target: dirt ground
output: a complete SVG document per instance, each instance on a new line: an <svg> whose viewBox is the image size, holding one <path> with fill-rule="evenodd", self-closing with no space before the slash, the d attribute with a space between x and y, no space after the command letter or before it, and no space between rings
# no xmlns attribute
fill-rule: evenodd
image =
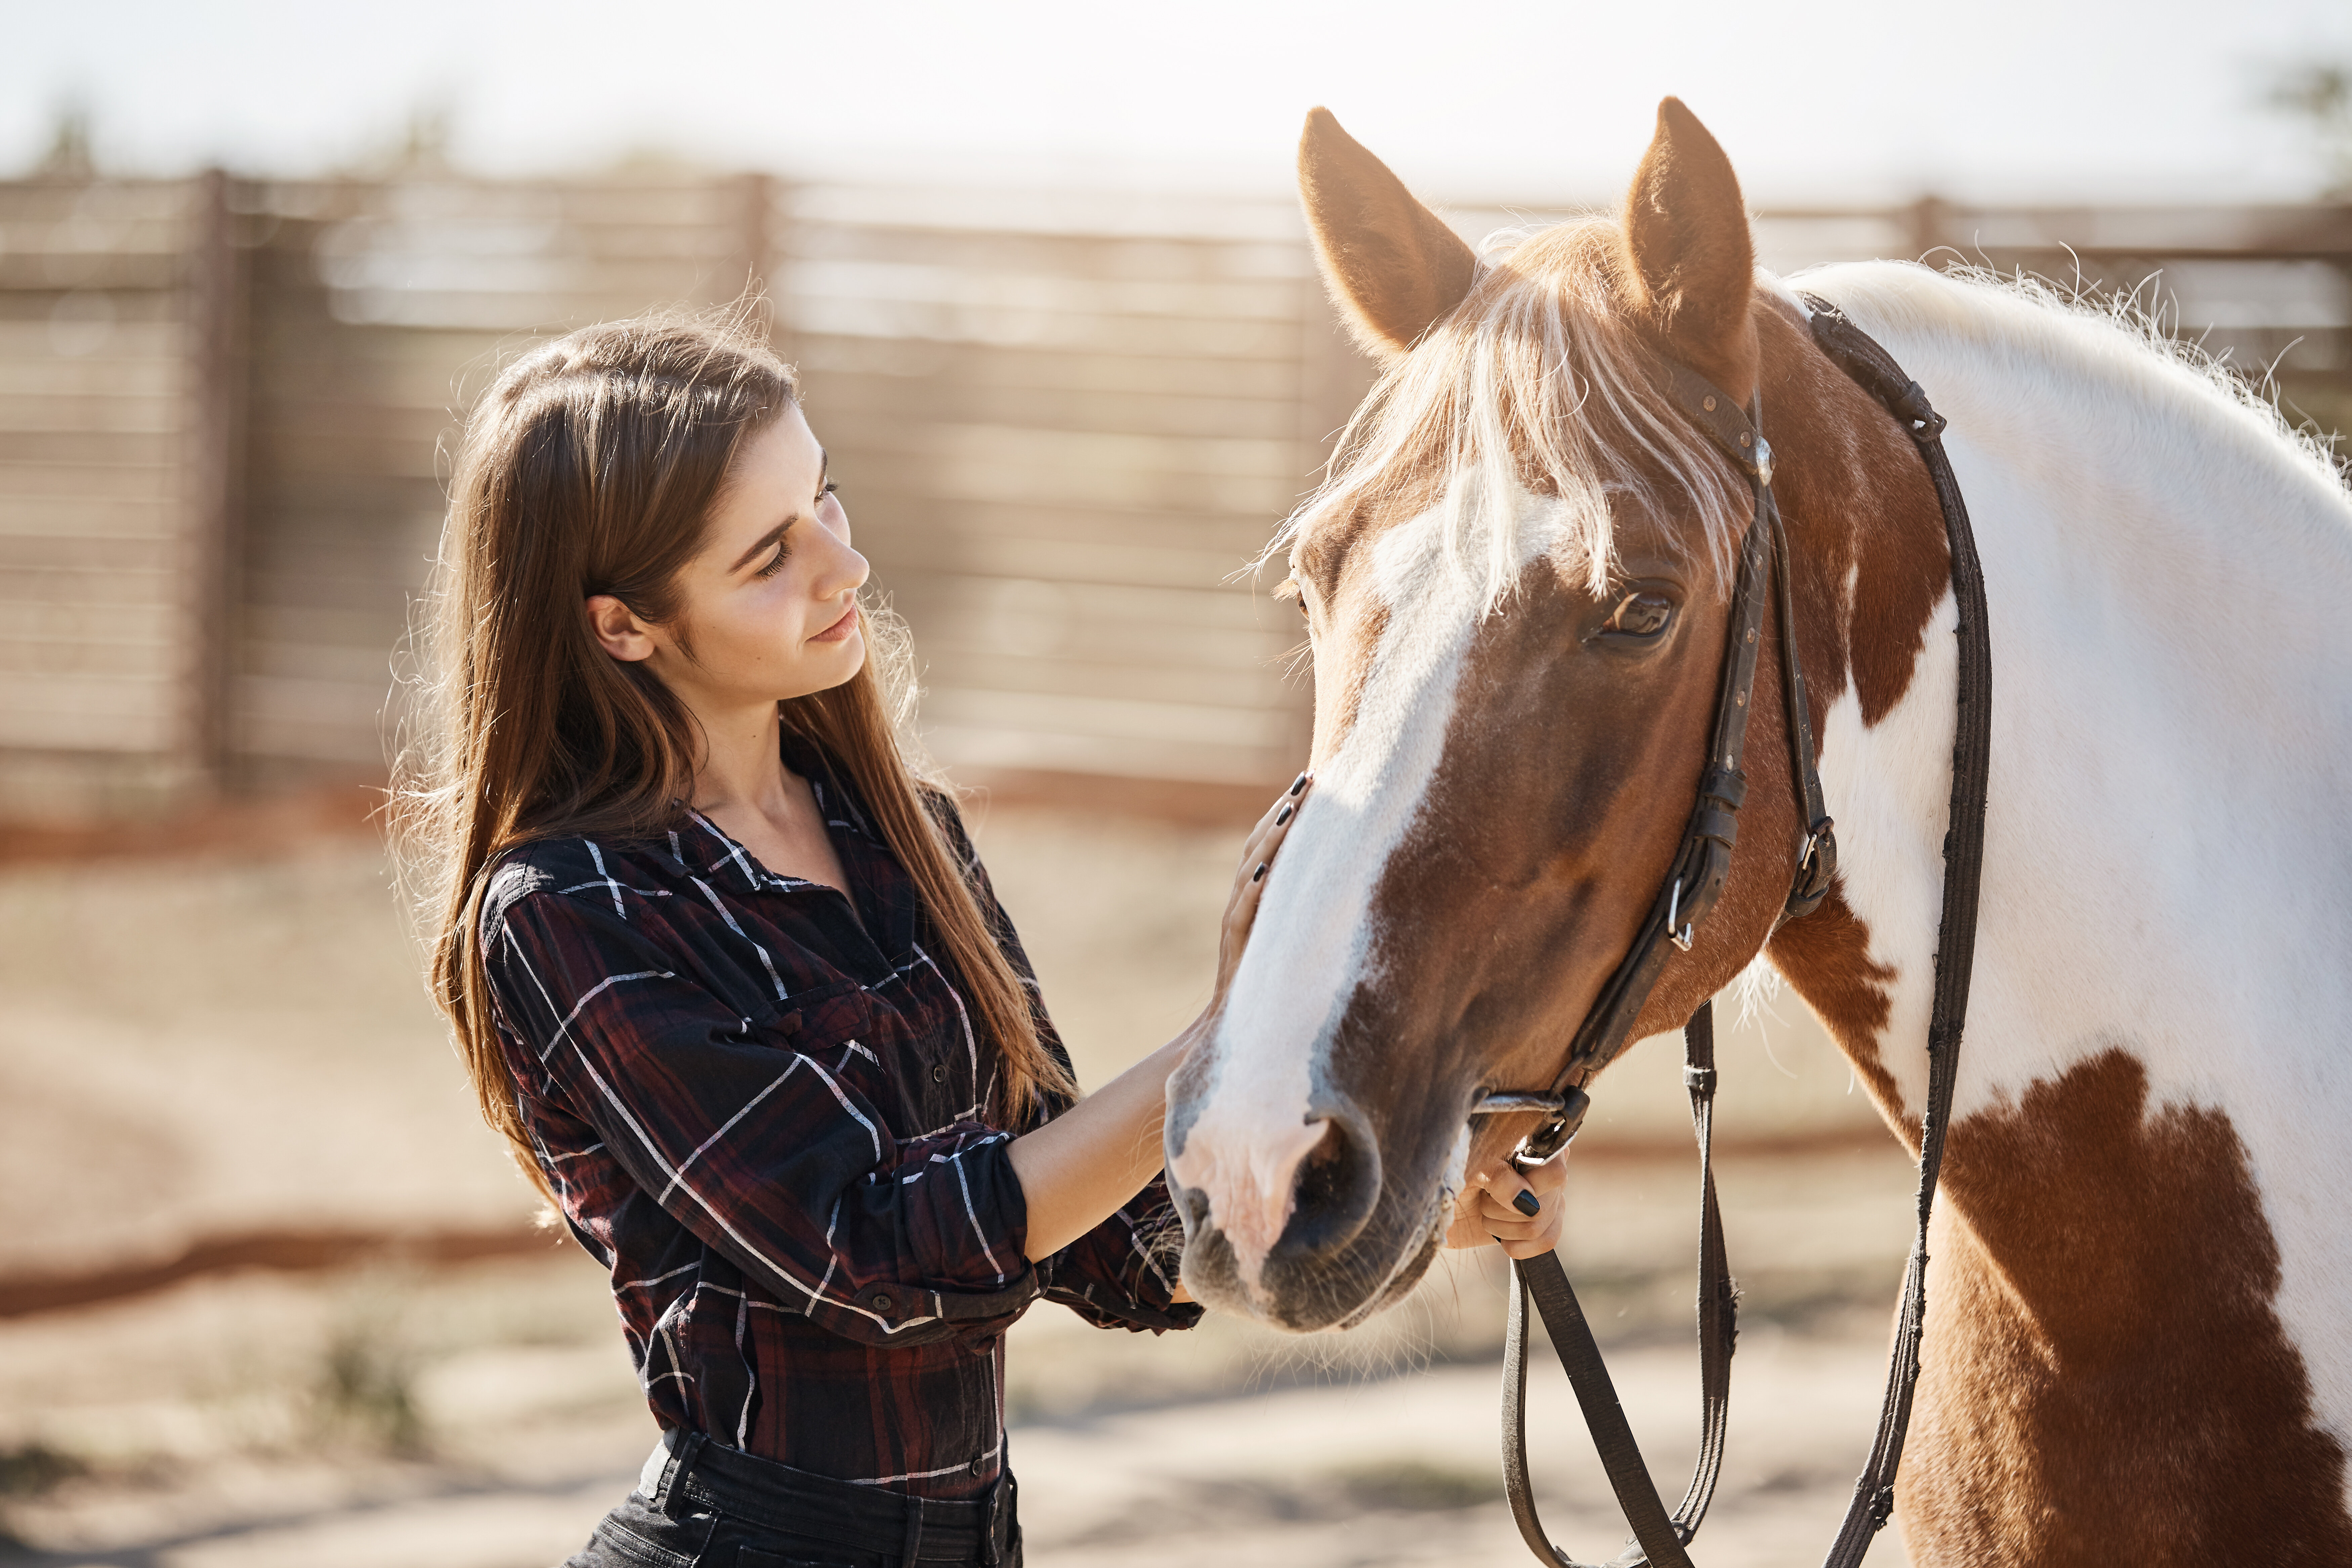
<svg viewBox="0 0 2352 1568"><path fill-rule="evenodd" d="M544 1253L430 1270L386 1263L331 1272L209 1274L158 1294L0 1321L0 1528L26 1563L152 1568L430 1563L506 1568L559 1561L628 1485L653 1436L594 1266L553 1242ZM0 1172L13 1223L0 1229L0 1275L64 1272L164 1253L202 1237L275 1226L495 1226L526 1222L530 1197L483 1130L419 987L376 849L349 837L267 859L209 858L19 867L0 872ZM1503 1279L1492 1258L1452 1257L1405 1307L1354 1335L1300 1342L1223 1319L1165 1338L1093 1332L1059 1309L1038 1309L1013 1335L1011 1404L1032 1561L1041 1565L1512 1563L1525 1552L1498 1498L1496 1423ZM1909 1168L1853 1089L1847 1069L1790 1001L1778 1022L1726 1039L1722 1177L1735 1264L1748 1289L1727 1476L1698 1553L1710 1566L1817 1562L1867 1445L1906 1228ZM1087 1080L1098 1079L1164 1038L1205 996L1213 931L1238 834L1006 807L982 816L982 845ZM1694 1188L1675 1049L1660 1040L1612 1070L1571 1177L1568 1259L1670 1497L1695 1442L1696 1373L1688 1336ZM1612 1556L1623 1538L1556 1366L1536 1376L1536 1453L1555 1535L1581 1556Z"/></svg>

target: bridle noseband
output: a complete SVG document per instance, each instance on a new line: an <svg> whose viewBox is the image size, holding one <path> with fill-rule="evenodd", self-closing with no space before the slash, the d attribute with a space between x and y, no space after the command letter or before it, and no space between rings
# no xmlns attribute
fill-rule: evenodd
<svg viewBox="0 0 2352 1568"><path fill-rule="evenodd" d="M1471 1117L1538 1111L1546 1118L1513 1156L1525 1163L1548 1160L1572 1139L1591 1104L1586 1086L1621 1051L1672 950L1688 951L1695 930L1717 906L1728 875L1747 782L1740 767L1767 594L1777 582L1784 703L1804 838L1780 921L1810 914L1829 893L1837 866L1833 826L1824 805L1795 632L1791 556L1772 489L1771 453L1761 434L1759 399L1746 409L1689 367L1663 360L1654 369L1660 391L1749 478L1755 509L1742 545L1716 715L1688 826L1667 876L1631 946L1572 1037L1562 1067L1548 1089L1486 1091L1469 1109ZM1901 424L1919 449L1944 517L1958 621L1959 666L1946 865L1928 1039L1929 1089L1921 1123L1917 1221L1875 1441L1824 1568L1856 1568L1891 1512L1924 1327L1927 1233L1948 1123L1971 973L1989 776L1990 663L1982 575L1965 505L1940 441L1945 422L1887 353L1826 301L1805 295L1814 342ZM1636 1542L1612 1567L1691 1568L1685 1549L1708 1508L1723 1460L1736 1311L1711 1165L1712 1108L1716 1081L1711 1001L1685 1024L1685 1075L1702 1168L1699 1326L1703 1424L1698 1458L1683 1500L1669 1516L1650 1479L1586 1321L1555 1252L1516 1262L1506 1347L1504 1470L1511 1509L1530 1551L1553 1568L1583 1568L1551 1543L1534 1509L1524 1436L1529 1300L1542 1314Z"/></svg>

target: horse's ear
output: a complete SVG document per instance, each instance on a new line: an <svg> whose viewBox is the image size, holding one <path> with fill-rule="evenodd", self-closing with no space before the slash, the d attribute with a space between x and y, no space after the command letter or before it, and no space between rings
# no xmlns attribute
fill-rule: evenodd
<svg viewBox="0 0 2352 1568"><path fill-rule="evenodd" d="M1754 252L1748 220L1736 174L1719 144L1680 100L1669 96L1659 104L1656 132L1628 192L1624 221L1637 308L1671 350L1738 395L1744 395L1755 378L1756 353L1748 313L1754 286Z"/></svg>
<svg viewBox="0 0 2352 1568"><path fill-rule="evenodd" d="M1301 201L1326 285L1366 351L1386 358L1401 353L1469 292L1476 263L1470 247L1411 195L1389 169L1345 132L1328 110L1318 107L1308 113L1297 153Z"/></svg>

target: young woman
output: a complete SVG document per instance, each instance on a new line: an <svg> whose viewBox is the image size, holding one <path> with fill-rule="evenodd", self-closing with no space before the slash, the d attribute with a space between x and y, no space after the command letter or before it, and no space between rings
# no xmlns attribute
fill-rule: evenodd
<svg viewBox="0 0 2352 1568"><path fill-rule="evenodd" d="M1307 792L1304 775L1252 834L1224 922L1215 999L1188 1031L1084 1100L949 794L913 773L894 735L906 689L887 624L857 600L866 572L789 372L761 342L724 326L656 319L596 326L541 347L506 370L471 417L458 467L443 558L434 742L412 758L400 796L412 860L427 859L440 879L434 977L488 1120L610 1279L661 1439L635 1491L600 1525L575 1565L1017 1563L1020 1544L1001 1412L1004 1329L1042 1296L1102 1326L1165 1331L1196 1320L1171 1266L1173 1222L1159 1174L1165 1080L1220 1005L1269 863ZM1521 1217L1530 1196L1514 1176L1482 1198L1481 1220L1517 1251L1547 1247L1557 1213Z"/></svg>

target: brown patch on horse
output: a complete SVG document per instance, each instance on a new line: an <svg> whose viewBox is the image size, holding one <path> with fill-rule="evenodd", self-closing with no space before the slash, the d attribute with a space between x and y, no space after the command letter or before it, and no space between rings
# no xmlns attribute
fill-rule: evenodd
<svg viewBox="0 0 2352 1568"><path fill-rule="evenodd" d="M1310 766L1326 761L1343 744L1353 725L1390 615L1375 585L1370 542L1411 515L1408 502L1375 509L1364 506L1302 537L1294 548L1291 565L1301 605L1315 637L1315 692Z"/></svg>
<svg viewBox="0 0 2352 1568"><path fill-rule="evenodd" d="M1467 295L1475 275L1476 262L1473 249L1413 196L1386 166L1346 132L1327 109L1317 107L1307 116L1298 149L1298 180L1307 223L1328 288L1359 344L1382 359L1402 353Z"/></svg>
<svg viewBox="0 0 2352 1568"><path fill-rule="evenodd" d="M1949 587L1949 552L1940 507L1916 447L1899 425L1814 346L1801 319L1779 300L1759 300L1755 323L1763 349L1760 397L1765 434L1775 453L1774 487L1796 559L1800 621L1809 639L1801 648L1818 735L1826 705L1852 681L1865 725L1875 725L1901 701L1924 647L1927 626ZM1843 636L1817 648L1812 639L1833 631Z"/></svg>
<svg viewBox="0 0 2352 1568"><path fill-rule="evenodd" d="M1927 1562L2067 1564L2352 1563L2352 1521L2344 1506L2345 1450L2315 1423L2305 1366L2273 1310L2281 1262L2242 1142L2222 1111L2190 1106L2150 1106L2145 1068L2120 1047L2079 1063L2056 1080L2035 1080L2015 1104L1969 1116L1953 1126L1942 1183L1960 1222L1942 1228L1912 1452L1903 1468L1897 1503L1913 1552Z"/></svg>
<svg viewBox="0 0 2352 1568"><path fill-rule="evenodd" d="M1919 1118L1906 1113L1900 1090L1881 1059L1881 1044L1889 1020L1891 994L1898 972L1870 958L1868 927L1843 899L1842 886L1835 886L1813 914L1782 926L1771 938L1768 952L1776 967L1832 1035L1887 1122L1916 1157L1919 1147Z"/></svg>

